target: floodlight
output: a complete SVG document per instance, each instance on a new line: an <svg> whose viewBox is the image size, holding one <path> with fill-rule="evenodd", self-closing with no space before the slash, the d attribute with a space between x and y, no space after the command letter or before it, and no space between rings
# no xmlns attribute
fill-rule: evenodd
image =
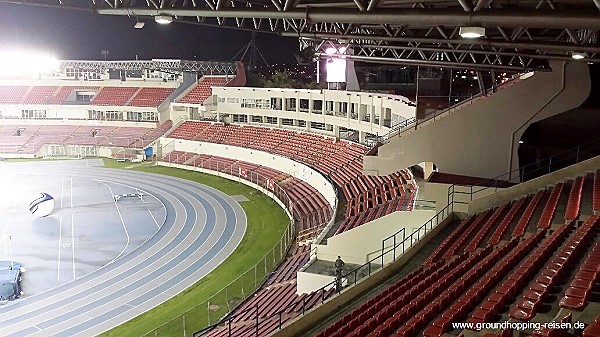
<svg viewBox="0 0 600 337"><path fill-rule="evenodd" d="M573 59L580 60L585 58L586 56L586 54L582 52L572 52L571 56Z"/></svg>
<svg viewBox="0 0 600 337"><path fill-rule="evenodd" d="M459 35L463 38L479 38L485 36L485 28L483 27L478 27L471 26L467 27L460 27L459 30Z"/></svg>
<svg viewBox="0 0 600 337"><path fill-rule="evenodd" d="M173 17L172 16L162 15L156 15L154 18L156 23L163 24L168 24L172 22L173 21Z"/></svg>
<svg viewBox="0 0 600 337"><path fill-rule="evenodd" d="M328 47L327 49L326 47L325 53L329 55L333 55L336 54L337 50L336 48L332 47Z"/></svg>
<svg viewBox="0 0 600 337"><path fill-rule="evenodd" d="M142 29L145 25L145 23L141 21L137 21L134 26L135 29Z"/></svg>
<svg viewBox="0 0 600 337"><path fill-rule="evenodd" d="M339 54L344 54L346 52L347 48L343 46L344 47L340 47L338 50Z"/></svg>
<svg viewBox="0 0 600 337"><path fill-rule="evenodd" d="M51 56L35 53L19 51L8 51L0 53L0 75L17 76L31 74L36 74L48 72L56 70L59 64L57 59Z"/></svg>
<svg viewBox="0 0 600 337"><path fill-rule="evenodd" d="M332 83L342 83L346 82L346 63L347 63L345 59L337 58L332 58L327 60L326 67L326 81Z"/></svg>

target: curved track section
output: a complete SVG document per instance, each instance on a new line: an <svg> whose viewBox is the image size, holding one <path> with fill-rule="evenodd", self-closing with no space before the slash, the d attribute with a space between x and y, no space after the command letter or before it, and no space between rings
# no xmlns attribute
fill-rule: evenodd
<svg viewBox="0 0 600 337"><path fill-rule="evenodd" d="M60 167L60 174L89 178L125 184L143 189L157 197L165 205L167 212L165 223L156 234L131 253L124 256L90 274L64 285L34 296L24 298L0 307L0 336L85 336L96 335L129 320L174 296L206 275L228 257L242 240L246 229L246 217L239 204L218 190L185 180L164 176L138 172L89 167L71 168ZM11 163L0 168L0 174L6 174L13 167ZM27 172L29 166L24 165L20 172ZM40 170L36 168L35 173L39 174Z"/></svg>

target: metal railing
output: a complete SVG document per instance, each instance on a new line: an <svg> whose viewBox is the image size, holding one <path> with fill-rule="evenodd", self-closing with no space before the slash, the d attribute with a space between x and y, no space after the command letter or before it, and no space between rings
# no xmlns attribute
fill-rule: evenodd
<svg viewBox="0 0 600 337"><path fill-rule="evenodd" d="M286 230L276 244L253 266L247 269L232 281L209 298L174 318L147 332L142 336L191 336L193 332L221 321L223 317L252 294L266 281L270 274L285 257L290 247L295 241L295 223L291 220ZM245 174L241 171L232 170L228 172L220 172L237 178L247 180L262 187L285 205L289 214L293 214L293 202L286 192L275 182L255 172L249 172ZM170 166L174 164L182 165L186 160L179 156L174 156L165 162ZM190 169L203 168L209 169L208 162L205 167L201 165L189 166Z"/></svg>
<svg viewBox="0 0 600 337"><path fill-rule="evenodd" d="M538 162L526 165L493 178L483 179L472 185L451 185L448 189L448 203L453 202L456 197L462 195L467 196L467 201L471 201L481 196L497 191L501 188L505 188L552 172L600 155L600 138L576 146L540 160Z"/></svg>

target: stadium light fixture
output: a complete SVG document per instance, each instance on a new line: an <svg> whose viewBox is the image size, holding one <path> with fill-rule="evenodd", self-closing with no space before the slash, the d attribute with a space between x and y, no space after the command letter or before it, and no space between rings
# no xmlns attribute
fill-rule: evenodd
<svg viewBox="0 0 600 337"><path fill-rule="evenodd" d="M336 48L332 47L328 47L327 49L326 47L325 53L328 55L332 55L336 54L337 50Z"/></svg>
<svg viewBox="0 0 600 337"><path fill-rule="evenodd" d="M32 74L37 74L49 72L56 70L59 64L57 59L52 56L39 53L35 53L20 51L8 51L4 52L0 52L0 75L17 76Z"/></svg>
<svg viewBox="0 0 600 337"><path fill-rule="evenodd" d="M465 27L460 27L459 30L459 35L463 38L471 39L475 38L479 38L485 36L485 28L483 27L469 26Z"/></svg>
<svg viewBox="0 0 600 337"><path fill-rule="evenodd" d="M134 26L135 29L142 29L145 25L145 23L141 21L137 21Z"/></svg>
<svg viewBox="0 0 600 337"><path fill-rule="evenodd" d="M162 15L156 15L154 18L156 23L163 24L168 24L172 22L173 21L173 17L172 16Z"/></svg>
<svg viewBox="0 0 600 337"><path fill-rule="evenodd" d="M572 52L571 56L573 59L580 60L585 58L586 56L586 54L582 52Z"/></svg>

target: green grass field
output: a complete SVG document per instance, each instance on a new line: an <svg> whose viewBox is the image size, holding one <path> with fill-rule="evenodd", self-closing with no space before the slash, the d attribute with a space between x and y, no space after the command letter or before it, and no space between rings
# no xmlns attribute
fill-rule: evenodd
<svg viewBox="0 0 600 337"><path fill-rule="evenodd" d="M154 166L146 163L134 164L105 159L105 167L123 168L173 176L190 180L216 188L229 195L244 195L250 200L240 203L246 213L248 224L246 233L241 243L228 259L207 276L180 294L161 305L114 329L102 334L102 336L141 336L149 332L148 336L184 336L184 329L188 336L208 325L216 322L234 305L250 294L274 267L284 252L279 243L290 221L278 204L263 194L245 185L215 176L179 169ZM228 285L226 291L218 292Z"/></svg>

